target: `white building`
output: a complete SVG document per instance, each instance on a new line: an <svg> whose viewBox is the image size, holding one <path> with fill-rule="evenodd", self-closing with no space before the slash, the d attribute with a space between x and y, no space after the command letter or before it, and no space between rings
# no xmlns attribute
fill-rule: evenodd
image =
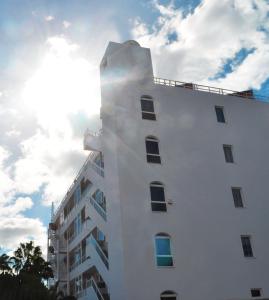
<svg viewBox="0 0 269 300"><path fill-rule="evenodd" d="M65 293L76 295L79 299L100 300L199 300L233 300L259 298L269 298L269 205L268 190L269 167L268 152L269 107L267 103L255 100L251 91L237 92L193 84L154 78L150 50L139 46L134 40L122 44L110 42L101 63L101 83L102 105L101 109L102 131L96 135L86 132L84 143L85 149L92 151L55 214L49 229L49 258L55 269L55 276Z"/></svg>

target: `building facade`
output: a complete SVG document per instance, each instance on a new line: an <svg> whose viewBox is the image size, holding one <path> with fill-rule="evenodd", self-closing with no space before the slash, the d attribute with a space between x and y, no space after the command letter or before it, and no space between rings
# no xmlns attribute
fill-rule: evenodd
<svg viewBox="0 0 269 300"><path fill-rule="evenodd" d="M76 295L78 299L101 300L157 300L215 300L264 299L269 298L269 237L268 232L269 214L268 185L269 171L268 152L269 106L265 102L257 101L251 91L239 92L164 79L154 78L150 50L142 47L135 40L122 43L110 42L100 65L101 80L101 110L102 130L97 134L85 132L84 149L92 151L53 217L49 228L48 255L55 272L55 279L66 294Z"/></svg>

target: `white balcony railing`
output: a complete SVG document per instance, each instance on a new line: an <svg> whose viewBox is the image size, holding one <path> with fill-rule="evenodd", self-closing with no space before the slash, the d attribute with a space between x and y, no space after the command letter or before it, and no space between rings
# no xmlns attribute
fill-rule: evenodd
<svg viewBox="0 0 269 300"><path fill-rule="evenodd" d="M96 133L97 132L91 132L88 128L85 132L84 137L84 150L94 151L101 152L101 146L100 137L102 133L101 129L100 131Z"/></svg>

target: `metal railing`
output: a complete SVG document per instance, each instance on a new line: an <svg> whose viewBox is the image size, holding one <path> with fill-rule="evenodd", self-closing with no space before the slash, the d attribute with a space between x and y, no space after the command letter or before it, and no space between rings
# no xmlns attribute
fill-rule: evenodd
<svg viewBox="0 0 269 300"><path fill-rule="evenodd" d="M106 221L107 221L107 217L106 212L100 205L101 204L98 204L96 200L91 197L90 198L90 202L95 209L102 218Z"/></svg>
<svg viewBox="0 0 269 300"><path fill-rule="evenodd" d="M193 83L189 83L180 81L173 80L154 77L154 83L156 84L168 86L175 87L185 88L198 91L207 92L216 94L234 96L244 98L252 99L269 100L266 96L262 95L254 94L252 90L246 91L240 91L242 92L232 90L215 87L197 84Z"/></svg>
<svg viewBox="0 0 269 300"><path fill-rule="evenodd" d="M109 268L109 264L107 256L106 256L101 247L97 241L91 233L90 240L90 241L93 246L98 254L105 265L108 270Z"/></svg>

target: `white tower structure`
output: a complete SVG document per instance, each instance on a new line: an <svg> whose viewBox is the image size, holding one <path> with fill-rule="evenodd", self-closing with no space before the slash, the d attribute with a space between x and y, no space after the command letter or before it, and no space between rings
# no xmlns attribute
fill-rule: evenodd
<svg viewBox="0 0 269 300"><path fill-rule="evenodd" d="M177 81L154 78L150 50L142 47L135 40L122 43L110 42L100 65L102 105L101 109L102 129L97 135L86 131L83 148L92 151L57 210L49 229L49 259L52 263L59 286L66 294L71 294L82 300L157 300L218 300L269 299L269 255L268 214L269 209L268 188L269 164L267 160L269 149L268 135L269 123L269 104L256 100L252 91L239 92Z"/></svg>

